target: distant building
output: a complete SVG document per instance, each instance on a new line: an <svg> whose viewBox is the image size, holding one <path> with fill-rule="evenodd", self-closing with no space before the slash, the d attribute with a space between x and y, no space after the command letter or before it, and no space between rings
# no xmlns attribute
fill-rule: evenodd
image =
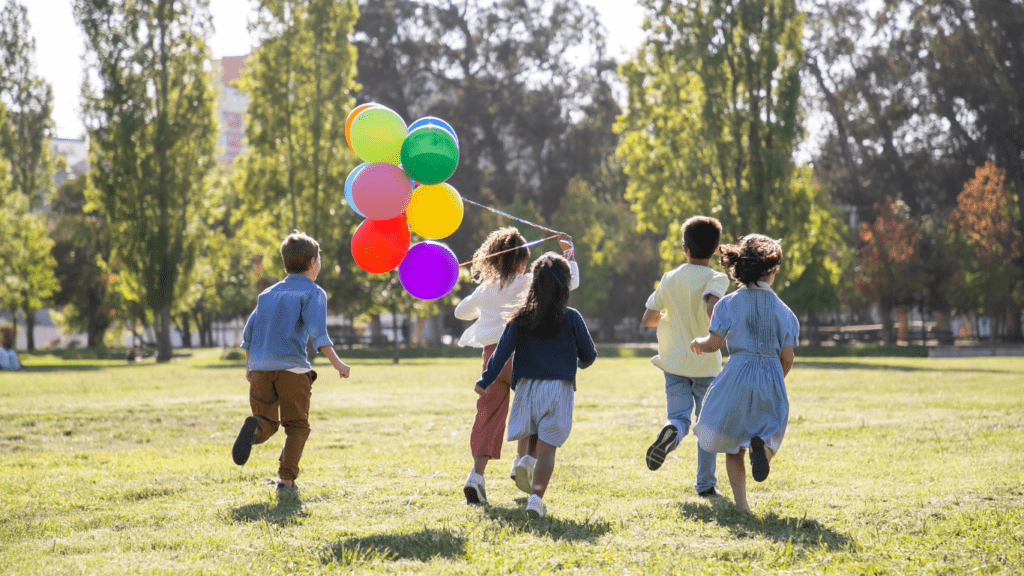
<svg viewBox="0 0 1024 576"><path fill-rule="evenodd" d="M239 78L246 66L245 62L246 56L223 57L217 61L219 65L221 81L220 94L217 105L218 109L219 131L217 146L217 153L218 161L230 163L245 150L243 142L245 133L244 121L248 100L247 96L230 84Z"/></svg>
<svg viewBox="0 0 1024 576"><path fill-rule="evenodd" d="M87 143L83 140L58 138L52 138L50 142L50 150L54 155L64 159L65 166L54 173L54 184L59 187L66 181L88 172L89 166L87 157L88 149Z"/></svg>

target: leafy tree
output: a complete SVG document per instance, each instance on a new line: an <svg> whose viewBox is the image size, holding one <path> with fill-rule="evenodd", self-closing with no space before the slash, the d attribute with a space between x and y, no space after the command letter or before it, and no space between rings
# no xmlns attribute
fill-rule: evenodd
<svg viewBox="0 0 1024 576"><path fill-rule="evenodd" d="M52 89L33 69L35 42L31 36L25 7L13 0L9 0L0 10L0 99L6 109L0 117L0 149L8 166L12 193L18 197L7 200L8 217L13 217L21 222L10 235L4 235L5 241L0 256L15 279L6 291L7 297L3 307L25 312L28 350L34 349L35 310L45 305L56 287L52 258L48 254L51 242L46 236L46 220L38 211L53 187L51 161L47 142L52 130Z"/></svg>
<svg viewBox="0 0 1024 576"><path fill-rule="evenodd" d="M516 201L537 207L540 222L547 222L558 209L572 177L597 171L617 141L610 128L619 109L612 91L614 63L606 58L603 34L595 10L576 0L423 1L409 0L363 2L354 40L359 52L360 101L376 101L394 109L408 121L432 114L449 122L460 137L460 165L449 182L466 197L508 212ZM460 232L446 240L458 254L472 254L494 220L478 209L468 207Z"/></svg>
<svg viewBox="0 0 1024 576"><path fill-rule="evenodd" d="M879 213L873 224L862 223L860 234L861 243L853 283L859 293L879 305L886 345L895 343L892 316L895 308L913 302L922 279L919 256L920 231L910 218L908 207L903 203L887 198L886 203L878 207Z"/></svg>
<svg viewBox="0 0 1024 576"><path fill-rule="evenodd" d="M88 348L103 345L105 332L115 321L120 304L110 286L111 276L108 265L111 249L109 230L101 209L88 213L84 211L86 207L85 190L86 178L80 177L67 181L58 188L52 207L55 224L49 235L55 242L51 252L57 263L56 274L60 288L53 296L54 304L61 308L62 325L68 332L86 331Z"/></svg>
<svg viewBox="0 0 1024 576"><path fill-rule="evenodd" d="M157 324L157 361L169 361L172 355L170 330L175 301L182 295L182 280L191 274L197 250L196 237L199 226L195 204L204 191L204 182L212 166L216 136L211 81L206 65L210 55L205 41L212 29L206 0L147 0L133 1L75 0L75 18L84 31L90 75L83 88L92 169L87 190L90 200L102 204L108 219L114 255L124 267L124 280L133 287Z"/></svg>
<svg viewBox="0 0 1024 576"><path fill-rule="evenodd" d="M662 0L644 0L642 4L647 10L647 38L635 57L619 69L628 89L628 108L615 128L623 134L617 154L625 160L629 182L626 193L642 229L665 233L662 254L668 262L677 261L679 225L692 214L708 214L723 222L725 242L754 231L783 238L787 258L776 285L784 299L793 282L803 278L797 293L821 300L823 292L834 291L836 264L830 254L840 243L828 196L814 183L808 170L797 170L792 152L801 134L799 70L803 62L801 39L803 18L791 0L669 2Z"/></svg>
<svg viewBox="0 0 1024 576"><path fill-rule="evenodd" d="M348 249L351 235L361 219L353 211L341 205L345 178L359 160L349 151L344 134L345 121L354 104L356 53L348 40L359 13L354 0L258 0L256 17L251 26L261 43L248 60L238 86L249 98L247 127L248 153L238 165L246 197L244 211L266 214L276 237L270 247L275 249L285 234L297 229L308 233L319 241L323 252L323 268L319 281L332 297L332 306L358 301L362 283L351 278L361 278Z"/></svg>
<svg viewBox="0 0 1024 576"><path fill-rule="evenodd" d="M1008 337L1013 340L1021 340L1020 314L1024 298L1024 276L1019 263L1024 245L1019 227L1020 214L1015 199L1006 185L1006 171L996 166L993 161L977 168L975 177L966 183L958 199L958 208L950 215L949 224L960 248L961 266L955 282L960 290L960 301L983 313L993 314L1007 319Z"/></svg>

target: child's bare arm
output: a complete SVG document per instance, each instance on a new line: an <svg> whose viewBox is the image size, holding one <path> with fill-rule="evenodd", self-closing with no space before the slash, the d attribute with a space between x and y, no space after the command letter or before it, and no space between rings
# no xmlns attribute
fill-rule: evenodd
<svg viewBox="0 0 1024 576"><path fill-rule="evenodd" d="M661 311L647 308L642 318L642 323L644 327L657 327L660 321L661 315Z"/></svg>
<svg viewBox="0 0 1024 576"><path fill-rule="evenodd" d="M787 376L794 362L795 355L793 347L784 347L780 354L780 359L782 366L784 377Z"/></svg>
<svg viewBox="0 0 1024 576"><path fill-rule="evenodd" d="M706 311L709 318L711 317L716 304L721 299L717 296L710 293L707 297L707 302Z"/></svg>
<svg viewBox="0 0 1024 576"><path fill-rule="evenodd" d="M348 378L350 373L350 367L340 360L332 346L325 345L320 347L319 351L326 356L327 356L333 366L338 371L340 378Z"/></svg>
<svg viewBox="0 0 1024 576"><path fill-rule="evenodd" d="M707 337L696 338L690 343L690 350L699 355L706 353L718 352L725 340L712 331Z"/></svg>

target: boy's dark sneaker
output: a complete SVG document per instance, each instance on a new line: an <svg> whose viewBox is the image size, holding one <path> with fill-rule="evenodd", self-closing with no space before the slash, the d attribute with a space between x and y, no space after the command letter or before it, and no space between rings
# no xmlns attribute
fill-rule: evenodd
<svg viewBox="0 0 1024 576"><path fill-rule="evenodd" d="M245 464L249 458L252 447L257 437L258 429L258 421L256 417L251 416L246 418L239 432L232 449L232 456L235 463L240 466Z"/></svg>
<svg viewBox="0 0 1024 576"><path fill-rule="evenodd" d="M668 424L660 432L654 443L650 446L646 454L646 463L648 468L653 471L658 470L662 465L668 452L675 442L679 432L675 426Z"/></svg>
<svg viewBox="0 0 1024 576"><path fill-rule="evenodd" d="M276 486L277 493L280 495L294 494L299 492L299 488L297 484L293 481L291 485L288 485L282 482L278 482Z"/></svg>
<svg viewBox="0 0 1024 576"><path fill-rule="evenodd" d="M764 481L769 476L770 468L766 453L766 448L763 440L759 437L751 437L749 456L751 464L752 475L755 481L760 482Z"/></svg>
<svg viewBox="0 0 1024 576"><path fill-rule="evenodd" d="M698 492L698 496L708 499L716 498L720 498L723 496L721 492L716 489L714 486L703 491Z"/></svg>

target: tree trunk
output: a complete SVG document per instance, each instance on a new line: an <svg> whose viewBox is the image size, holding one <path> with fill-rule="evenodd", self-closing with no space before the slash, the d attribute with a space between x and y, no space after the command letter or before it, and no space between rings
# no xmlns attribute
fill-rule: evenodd
<svg viewBox="0 0 1024 576"><path fill-rule="evenodd" d="M99 311L97 306L90 306L88 313L87 336L87 348L93 348L97 346L98 319Z"/></svg>
<svg viewBox="0 0 1024 576"><path fill-rule="evenodd" d="M383 338L382 326L380 316L379 314L373 314L370 318L370 346L375 347L381 345Z"/></svg>
<svg viewBox="0 0 1024 576"><path fill-rule="evenodd" d="M908 307L905 305L899 305L896 307L897 325L897 342L902 342L909 343L910 333Z"/></svg>
<svg viewBox="0 0 1024 576"><path fill-rule="evenodd" d="M28 310L25 312L26 328L26 336L27 350L31 351L35 350L34 332L35 326L35 310Z"/></svg>
<svg viewBox="0 0 1024 576"><path fill-rule="evenodd" d="M391 309L393 340L392 339L393 357L393 364L399 364L400 360L399 349L397 318L397 310L393 301Z"/></svg>
<svg viewBox="0 0 1024 576"><path fill-rule="evenodd" d="M935 332L938 343L942 345L952 345L954 342L954 336L951 329L951 321L949 313L944 310L940 311L933 311L932 314L935 321Z"/></svg>
<svg viewBox="0 0 1024 576"><path fill-rule="evenodd" d="M887 302L880 303L881 320L883 335L883 340L886 345L891 345L895 344L895 337L892 315L893 310L891 305Z"/></svg>
<svg viewBox="0 0 1024 576"><path fill-rule="evenodd" d="M191 335L191 331L189 317L188 313L182 313L180 318L181 324L181 328L182 348L192 348Z"/></svg>
<svg viewBox="0 0 1024 576"><path fill-rule="evenodd" d="M170 332L171 322L170 305L166 304L159 311L158 330L156 335L157 345L157 353L156 362L165 362L170 361L173 356L173 351Z"/></svg>
<svg viewBox="0 0 1024 576"><path fill-rule="evenodd" d="M1010 342L1019 342L1024 341L1024 336L1022 333L1021 318L1020 320L1021 313L1020 309L1012 308L1007 312L1006 325L1006 340Z"/></svg>

